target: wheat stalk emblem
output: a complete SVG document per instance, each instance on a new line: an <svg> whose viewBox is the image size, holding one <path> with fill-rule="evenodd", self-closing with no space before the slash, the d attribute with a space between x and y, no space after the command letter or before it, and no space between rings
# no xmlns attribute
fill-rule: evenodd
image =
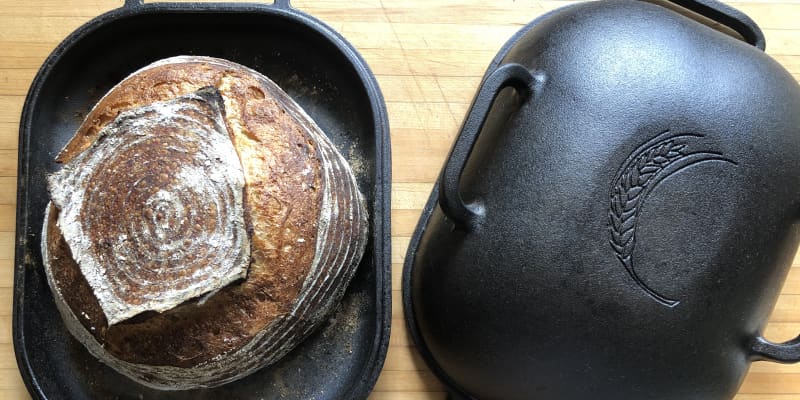
<svg viewBox="0 0 800 400"><path fill-rule="evenodd" d="M671 175L687 167L701 162L717 160L737 164L731 160L723 157L721 153L700 151L691 153L688 149L688 141L703 136L698 134L686 134L672 135L666 131L641 146L628 157L619 170L612 183L610 196L609 219L610 243L617 257L626 269L631 277L647 294L660 303L669 307L675 307L680 301L665 297L649 287L638 275L635 270L633 256L636 243L636 230L640 212L645 201L652 190L662 181Z"/></svg>

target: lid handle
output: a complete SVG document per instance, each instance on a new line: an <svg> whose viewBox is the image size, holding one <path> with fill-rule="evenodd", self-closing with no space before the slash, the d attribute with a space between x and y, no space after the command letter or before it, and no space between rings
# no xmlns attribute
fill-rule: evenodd
<svg viewBox="0 0 800 400"><path fill-rule="evenodd" d="M757 336L750 345L751 358L757 361L769 361L781 363L795 363L800 361L800 336L784 343L773 343L761 336Z"/></svg>
<svg viewBox="0 0 800 400"><path fill-rule="evenodd" d="M742 12L734 8L715 0L669 0L670 2L727 26L743 37L744 41L754 46L763 51L766 45L764 35L760 28L752 19Z"/></svg>
<svg viewBox="0 0 800 400"><path fill-rule="evenodd" d="M522 96L527 97L531 95L534 78L530 71L521 65L512 63L499 67L484 80L478 93L462 126L461 131L451 150L440 176L439 183L440 194L439 203L444 213L461 229L469 229L476 220L483 212L480 206L475 204L465 204L459 191L459 185L464 167L470 155L492 105L502 89L509 86L514 87Z"/></svg>

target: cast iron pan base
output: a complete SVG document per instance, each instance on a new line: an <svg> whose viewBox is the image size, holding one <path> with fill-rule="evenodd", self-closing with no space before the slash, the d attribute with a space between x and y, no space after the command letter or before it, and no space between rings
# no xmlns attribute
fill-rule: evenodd
<svg viewBox="0 0 800 400"><path fill-rule="evenodd" d="M354 399L367 397L381 369L388 344L390 317L390 157L388 124L384 102L373 75L351 45L325 25L279 1L273 6L250 4L146 4L128 0L126 6L96 18L65 39L44 63L27 96L20 128L20 144L13 328L15 351L22 376L34 399ZM67 332L56 309L45 278L40 256L40 234L47 197L44 176L60 167L52 159L73 134L88 111L105 92L130 73L156 60L177 55L201 55L225 58L260 71L275 81L311 115L352 165L369 208L371 236L363 260L337 311L319 330L278 363L241 380L213 389L172 392L158 391L139 385L97 361Z"/></svg>

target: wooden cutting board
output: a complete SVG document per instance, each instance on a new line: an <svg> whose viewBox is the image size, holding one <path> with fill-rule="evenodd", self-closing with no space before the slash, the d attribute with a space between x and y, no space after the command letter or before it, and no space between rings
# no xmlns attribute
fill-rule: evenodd
<svg viewBox="0 0 800 400"><path fill-rule="evenodd" d="M407 245L429 192L487 65L500 47L515 31L538 15L569 3L565 1L505 0L501 1L411 0L407 1L353 0L297 0L293 5L325 21L356 46L377 76L388 106L393 148L392 242L393 293L392 332L388 357L370 400L445 399L443 387L429 371L416 352L406 332L400 299L400 276ZM27 90L37 70L51 50L69 33L91 18L121 5L122 0L40 0L33 2L0 0L0 399L16 400L29 398L16 366L11 337L11 323L18 127L21 110ZM800 80L800 2L796 0L751 0L729 3L752 17L765 31L768 52ZM756 362L744 383L736 400L800 400L800 367ZM767 338L778 341L789 340L800 332L800 259L796 259L767 331Z"/></svg>

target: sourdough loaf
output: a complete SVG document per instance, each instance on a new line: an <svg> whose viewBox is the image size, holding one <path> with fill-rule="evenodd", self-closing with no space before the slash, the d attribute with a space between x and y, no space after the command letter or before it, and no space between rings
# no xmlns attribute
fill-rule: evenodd
<svg viewBox="0 0 800 400"><path fill-rule="evenodd" d="M232 62L212 58L186 56L162 60L137 71L109 91L92 110L57 159L65 165L47 180L52 199L46 214L42 243L43 258L49 283L67 328L93 355L120 372L148 386L171 390L218 386L244 376L279 359L311 333L331 311L357 268L367 241L367 213L350 166L316 124L279 87L259 73Z"/></svg>

